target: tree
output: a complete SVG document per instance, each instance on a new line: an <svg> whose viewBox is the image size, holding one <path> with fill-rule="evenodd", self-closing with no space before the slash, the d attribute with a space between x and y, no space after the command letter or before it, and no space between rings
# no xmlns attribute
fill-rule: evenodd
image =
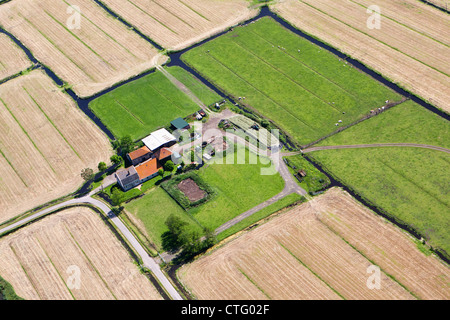
<svg viewBox="0 0 450 320"><path fill-rule="evenodd" d="M107 168L107 166L105 162L100 162L98 165L98 170L101 172L105 171Z"/></svg>
<svg viewBox="0 0 450 320"><path fill-rule="evenodd" d="M167 171L172 172L174 170L175 166L175 164L170 160L168 160L164 165L164 170Z"/></svg>
<svg viewBox="0 0 450 320"><path fill-rule="evenodd" d="M163 170L162 168L158 170L158 172L159 176L163 177L164 175L164 168Z"/></svg>
<svg viewBox="0 0 450 320"><path fill-rule="evenodd" d="M261 122L261 124L264 128L268 128L270 124L270 123L267 119L263 119Z"/></svg>
<svg viewBox="0 0 450 320"><path fill-rule="evenodd" d="M122 191L117 188L113 188L111 192L111 198L110 198L113 205L116 206L120 205L122 201Z"/></svg>
<svg viewBox="0 0 450 320"><path fill-rule="evenodd" d="M110 157L111 162L112 162L117 165L121 163L123 159L119 156L118 155L114 155Z"/></svg>
<svg viewBox="0 0 450 320"><path fill-rule="evenodd" d="M86 182L91 180L93 179L95 175L93 170L89 168L82 169L81 176Z"/></svg>
<svg viewBox="0 0 450 320"><path fill-rule="evenodd" d="M185 232L185 227L187 226L187 222L184 221L179 217L172 214L166 219L165 223L169 230L162 235L162 245L164 250L171 251L176 251L182 244L183 235Z"/></svg>
<svg viewBox="0 0 450 320"><path fill-rule="evenodd" d="M119 147L122 153L125 154L126 154L132 151L134 147L134 142L131 137L132 136L127 135L119 139Z"/></svg>

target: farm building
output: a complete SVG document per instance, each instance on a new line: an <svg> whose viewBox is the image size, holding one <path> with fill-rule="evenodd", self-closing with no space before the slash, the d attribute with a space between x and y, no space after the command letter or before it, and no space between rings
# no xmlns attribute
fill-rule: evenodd
<svg viewBox="0 0 450 320"><path fill-rule="evenodd" d="M140 180L138 173L134 166L129 167L116 172L115 176L121 188L125 191L135 187L141 183Z"/></svg>
<svg viewBox="0 0 450 320"><path fill-rule="evenodd" d="M181 118L177 118L171 122L171 126L175 129L177 130L188 129L190 128L190 125L185 120Z"/></svg>
<svg viewBox="0 0 450 320"><path fill-rule="evenodd" d="M144 146L128 154L127 155L133 166L135 166L151 158L152 157L152 153L148 147L146 146Z"/></svg>
<svg viewBox="0 0 450 320"><path fill-rule="evenodd" d="M166 148L162 148L160 149L154 153L154 157L159 161L162 163L163 163L168 160L170 156L171 158L172 152L170 149Z"/></svg>
<svg viewBox="0 0 450 320"><path fill-rule="evenodd" d="M175 144L176 142L176 138L165 129L161 129L152 133L147 137L142 140L145 146L153 152L157 151L160 148L165 147L169 147Z"/></svg>
<svg viewBox="0 0 450 320"><path fill-rule="evenodd" d="M160 163L159 162L156 158L153 158L141 164L135 168L139 177L140 181L140 183L143 183L153 178L157 175L158 175L158 171L161 167Z"/></svg>

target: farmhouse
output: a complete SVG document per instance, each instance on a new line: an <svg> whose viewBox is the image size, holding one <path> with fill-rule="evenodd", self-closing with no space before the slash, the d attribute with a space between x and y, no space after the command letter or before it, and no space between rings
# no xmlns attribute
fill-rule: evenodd
<svg viewBox="0 0 450 320"><path fill-rule="evenodd" d="M175 144L176 142L176 138L165 129L161 129L152 133L147 137L142 140L144 144L150 151L154 152L163 147L169 147Z"/></svg>
<svg viewBox="0 0 450 320"><path fill-rule="evenodd" d="M161 166L157 159L153 158L143 163L135 168L139 177L140 181L140 183L143 183L151 179L157 175L158 171L161 167Z"/></svg>
<svg viewBox="0 0 450 320"><path fill-rule="evenodd" d="M151 158L152 157L152 153L150 150L147 146L144 146L128 154L127 155L127 156L134 167L135 166L139 164Z"/></svg>
<svg viewBox="0 0 450 320"><path fill-rule="evenodd" d="M116 172L115 176L121 188L125 191L135 187L140 184L140 179L137 171L134 166L129 167Z"/></svg>

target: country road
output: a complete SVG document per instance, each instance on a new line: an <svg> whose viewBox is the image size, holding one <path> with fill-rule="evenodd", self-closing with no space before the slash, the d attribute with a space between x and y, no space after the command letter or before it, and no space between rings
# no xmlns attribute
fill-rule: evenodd
<svg viewBox="0 0 450 320"><path fill-rule="evenodd" d="M149 269L168 294L173 300L183 300L182 298L167 278L162 272L159 266L153 258L149 256L147 252L123 223L111 210L106 204L87 195L87 196L66 201L38 212L4 228L0 229L0 234L4 233L24 225L48 214L63 208L83 204L91 205L102 211L116 227L141 258L143 262L143 266Z"/></svg>

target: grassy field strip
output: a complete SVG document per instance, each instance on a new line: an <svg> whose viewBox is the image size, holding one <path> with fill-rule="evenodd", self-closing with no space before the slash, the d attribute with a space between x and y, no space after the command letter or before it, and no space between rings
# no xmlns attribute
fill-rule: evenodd
<svg viewBox="0 0 450 320"><path fill-rule="evenodd" d="M140 11L165 28L175 34L179 34L177 32L173 30L169 27L167 26L163 23L151 15L146 11L137 5L133 2L129 0L125 0L128 2L138 9Z"/></svg>
<svg viewBox="0 0 450 320"><path fill-rule="evenodd" d="M51 170L58 176L57 172L55 170L48 160L42 152L37 146L35 142L30 136L29 134L21 124L9 108L1 98L0 99L0 100L11 116L16 122L19 127L20 127L22 131L27 137L34 147L39 153L48 165Z"/></svg>
<svg viewBox="0 0 450 320"><path fill-rule="evenodd" d="M275 105L280 108L285 112L289 114L289 116L294 118L310 129L315 130L312 126L308 124L296 115L287 109L289 108L284 107L272 98L249 82L240 76L235 72L214 57L210 55L209 55L214 61L218 62L220 66L224 69L228 71L239 80L240 80L250 87L252 89L256 91L261 95L263 96ZM223 72L222 75L223 77Z"/></svg>
<svg viewBox="0 0 450 320"><path fill-rule="evenodd" d="M46 114L42 108L36 101L26 88L22 86L23 90L26 92L29 97L33 102L39 109L49 122L64 140L67 144L77 156L81 161L81 158L77 151L75 149L69 142L59 129L57 127L47 114Z"/></svg>
<svg viewBox="0 0 450 320"><path fill-rule="evenodd" d="M184 1L180 0L178 1L195 13L199 16L208 21L210 22L212 21L197 11L195 10Z"/></svg>
<svg viewBox="0 0 450 320"><path fill-rule="evenodd" d="M41 300L43 299L36 286L34 282L29 275L22 262L16 251L12 245L11 243L9 246L9 247L14 256L15 256L16 260L22 269L26 278L34 290L34 292L38 295Z"/></svg>
<svg viewBox="0 0 450 320"><path fill-rule="evenodd" d="M120 43L108 33L102 29L90 19L85 15L84 15L82 11L77 11L77 9L76 7L72 7L73 9L74 10L78 12L82 17L88 21L93 25L100 31L113 41L123 49L129 53L131 55L136 58L138 58L138 57L126 47ZM66 5L71 6L66 0L62 0Z"/></svg>
<svg viewBox="0 0 450 320"><path fill-rule="evenodd" d="M194 29L194 27L183 19L181 18L170 10L164 6L160 3L156 1L153 1L157 6L161 8L180 21L187 25L192 29Z"/></svg>
<svg viewBox="0 0 450 320"><path fill-rule="evenodd" d="M285 51L283 52L297 62L301 64L310 71L316 75L320 76L320 77L325 79L326 81L331 83L343 91L347 94L354 97L356 100L356 95L352 92L343 87L338 83L330 78L326 76L303 61L289 52ZM252 30L251 29L250 33L256 36L263 41L264 41L275 47L276 43L272 42L265 38L263 36Z"/></svg>
<svg viewBox="0 0 450 320"><path fill-rule="evenodd" d="M59 271L48 254L47 252L42 245L41 242L37 236L36 238L35 238L39 246L39 247L43 252L45 256L49 261L53 267L53 268L58 275L62 283L64 283L64 284L71 296L73 300L77 300L74 295L72 291L69 288L65 280L61 275Z"/></svg>
<svg viewBox="0 0 450 320"><path fill-rule="evenodd" d="M260 286L245 273L242 269L238 268L237 268L242 275L250 282L261 292L269 299L271 299L271 298Z"/></svg>
<svg viewBox="0 0 450 320"><path fill-rule="evenodd" d="M114 70L116 70L116 68L107 61L100 55L90 46L83 41L76 35L72 32L63 24L54 17L49 13L45 10L43 11L54 21L61 27L77 40L93 53L97 57L111 68Z"/></svg>
<svg viewBox="0 0 450 320"><path fill-rule="evenodd" d="M312 270L305 264L296 256L287 248L281 243L279 242L277 243L283 248L293 257L302 265L306 268L320 280L326 285L334 292L340 297L344 300L345 300L345 297L343 296L336 290L326 282L317 274Z"/></svg>
<svg viewBox="0 0 450 320"><path fill-rule="evenodd" d="M5 159L9 166L14 172L17 177L21 180L25 187L29 187L28 186L25 181L14 167L10 161L5 155L1 149L0 150L0 155Z"/></svg>
<svg viewBox="0 0 450 320"><path fill-rule="evenodd" d="M70 57L53 41L40 30L29 20L27 18L20 14L17 15L26 21L34 30L35 30L44 38L59 52L66 58L85 75L92 81L96 81L96 80L93 76L89 74L82 68Z"/></svg>
<svg viewBox="0 0 450 320"><path fill-rule="evenodd" d="M101 275L99 271L94 265L91 260L75 238L75 237L68 227L66 222L65 224L64 222L64 227L65 229L76 246L80 251L86 259L92 269L93 270L112 296L113 296L116 301L118 299L117 298L112 291L108 284L105 280Z"/></svg>
<svg viewBox="0 0 450 320"><path fill-rule="evenodd" d="M358 32L363 34L368 37L404 55L440 73L447 76L448 77L450 77L450 75L434 66L424 62L417 58L411 55L406 53L400 49L386 42L381 40L374 36L369 34L370 33L365 32L338 18L337 18L331 14L326 12L323 10L318 8L307 2L303 1L300 0L300 1L313 9L318 11L337 21Z"/></svg>

